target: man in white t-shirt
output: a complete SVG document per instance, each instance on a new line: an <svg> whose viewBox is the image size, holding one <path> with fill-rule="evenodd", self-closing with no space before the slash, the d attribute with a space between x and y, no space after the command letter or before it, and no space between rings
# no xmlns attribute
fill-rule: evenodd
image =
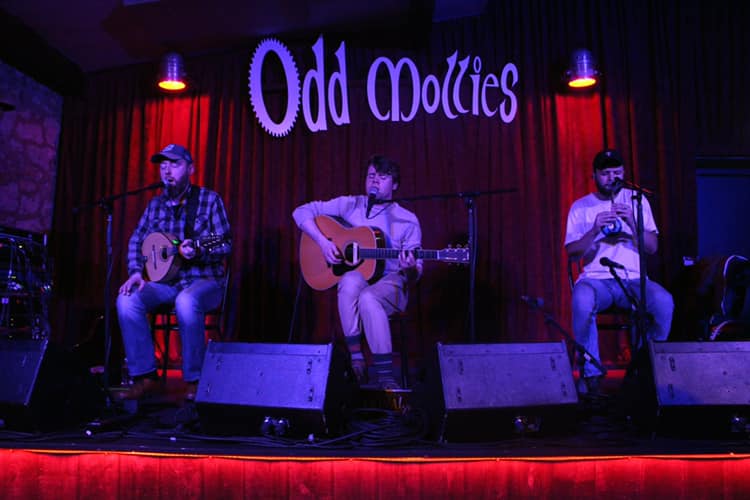
<svg viewBox="0 0 750 500"><path fill-rule="evenodd" d="M633 191L622 187L625 171L623 159L617 150L607 149L598 153L593 160L593 177L597 190L575 201L568 212L565 242L565 248L569 258L582 261L583 269L575 284L572 295L572 322L574 335L590 354L599 359L599 350L596 314L612 306L631 309L632 303L610 272L610 265L634 297L640 299L640 264L636 223L636 203ZM646 280L646 308L650 321L646 322L645 339L666 340L669 334L674 306L671 294L654 281ZM658 247L658 232L648 200L642 197L644 252L654 254ZM583 368L584 392L596 392L602 373L588 361Z"/></svg>

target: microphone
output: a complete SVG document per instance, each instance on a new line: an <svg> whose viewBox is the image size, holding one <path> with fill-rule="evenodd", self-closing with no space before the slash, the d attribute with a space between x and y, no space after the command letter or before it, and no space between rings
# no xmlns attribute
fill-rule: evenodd
<svg viewBox="0 0 750 500"><path fill-rule="evenodd" d="M129 195L134 195L149 190L157 189L165 187L164 182L160 181L143 187L123 193L119 194L102 197L97 201L88 205L76 207L74 207L72 211L74 215L77 215L82 209L97 206L107 208L110 206L113 201Z"/></svg>
<svg viewBox="0 0 750 500"><path fill-rule="evenodd" d="M610 259L606 257L602 257L599 261L601 265L612 268L619 269L625 269L625 266Z"/></svg>
<svg viewBox="0 0 750 500"><path fill-rule="evenodd" d="M544 305L544 300L540 297L531 297L523 295L522 294L521 298L527 305L533 309L540 308Z"/></svg>
<svg viewBox="0 0 750 500"><path fill-rule="evenodd" d="M632 190L640 192L649 196L656 196L656 192L650 189L641 186L633 182L618 178L616 178L613 182L612 190L615 191L625 187Z"/></svg>
<svg viewBox="0 0 750 500"><path fill-rule="evenodd" d="M369 190L367 202L366 217L368 217L369 218L371 210L374 204L375 204L376 198L379 192L377 187L373 187Z"/></svg>

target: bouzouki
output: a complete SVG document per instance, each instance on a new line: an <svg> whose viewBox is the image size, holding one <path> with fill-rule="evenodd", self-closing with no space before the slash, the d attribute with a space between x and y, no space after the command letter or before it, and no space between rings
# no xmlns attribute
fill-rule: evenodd
<svg viewBox="0 0 750 500"><path fill-rule="evenodd" d="M153 232L144 239L141 249L141 253L146 258L145 269L148 279L155 282L168 281L174 278L179 270L183 260L178 251L181 241L171 234L163 232ZM226 243L226 236L213 234L207 237L193 240L193 246L198 250L210 253L214 249Z"/></svg>
<svg viewBox="0 0 750 500"><path fill-rule="evenodd" d="M336 245L342 254L342 263L331 265L326 261L317 243L303 231L300 243L300 264L303 277L310 287L317 290L325 290L337 284L345 273L354 270L360 273L369 283L382 276L386 259L398 259L401 249L385 248L385 238L381 230L375 227L363 226L351 227L330 216L320 215L315 218L315 223L324 235ZM434 260L462 264L469 263L469 249L457 247L440 250L431 250L419 249L413 250L416 258L427 260Z"/></svg>

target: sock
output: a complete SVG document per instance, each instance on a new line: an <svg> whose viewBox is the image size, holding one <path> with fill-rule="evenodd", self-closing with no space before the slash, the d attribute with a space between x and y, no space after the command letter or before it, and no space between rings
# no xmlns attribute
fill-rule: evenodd
<svg viewBox="0 0 750 500"><path fill-rule="evenodd" d="M360 384L368 383L368 372L365 359L361 350L360 335L355 335L353 336L346 336L345 338L348 350L350 354L351 366L354 375Z"/></svg>
<svg viewBox="0 0 750 500"><path fill-rule="evenodd" d="M392 353L386 353L384 354L373 354L373 363L377 377L378 382L382 385L386 383L393 384L397 384L397 383L393 374L393 364Z"/></svg>
<svg viewBox="0 0 750 500"><path fill-rule="evenodd" d="M364 364L364 357L361 350L360 335L355 335L351 336L345 336L347 347L351 357L352 363L360 363Z"/></svg>

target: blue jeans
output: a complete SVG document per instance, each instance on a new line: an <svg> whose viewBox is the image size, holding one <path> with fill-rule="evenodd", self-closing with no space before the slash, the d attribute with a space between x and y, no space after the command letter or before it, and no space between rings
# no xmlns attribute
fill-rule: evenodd
<svg viewBox="0 0 750 500"><path fill-rule="evenodd" d="M174 304L182 347L182 367L183 377L186 382L194 382L199 379L205 353L205 312L219 306L223 291L221 283L211 279L200 279L181 291L174 287L166 284L147 282L141 291L135 291L130 295L118 295L116 305L130 376L137 376L154 372L157 368L154 343L147 314L160 306L167 304Z"/></svg>
<svg viewBox="0 0 750 500"><path fill-rule="evenodd" d="M614 279L581 279L574 285L572 299L572 318L573 332L576 339L588 352L598 360L600 359L596 314L613 306L629 310L633 307L622 289ZM650 280L646 280L646 294L647 298L646 311L653 317L653 321L649 323L645 335L646 339L661 341L666 340L670 331L674 304L671 294L660 285ZM640 279L622 281L634 296L640 299ZM583 374L586 378L602 374L593 364L586 361Z"/></svg>

